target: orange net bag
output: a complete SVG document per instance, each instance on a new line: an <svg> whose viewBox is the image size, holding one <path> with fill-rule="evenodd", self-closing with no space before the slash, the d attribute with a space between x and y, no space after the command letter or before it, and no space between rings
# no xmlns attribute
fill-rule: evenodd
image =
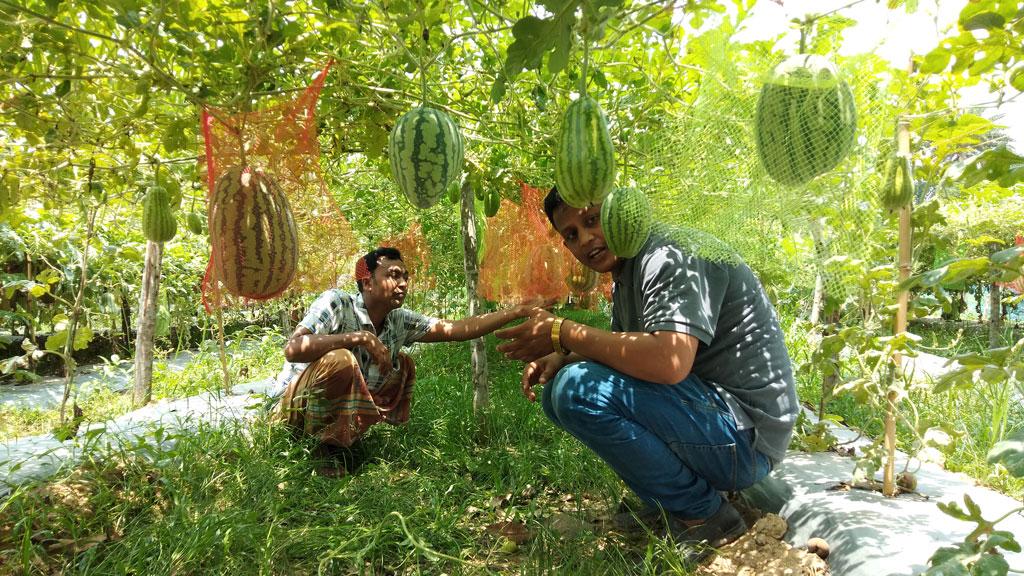
<svg viewBox="0 0 1024 576"><path fill-rule="evenodd" d="M488 220L484 240L485 247L480 264L480 294L486 299L507 305L538 299L546 300L553 299L566 300L572 292L575 302L590 304L593 300L587 297L596 291L610 290L610 275L605 275L594 282L583 273L582 267L564 247L561 239L549 223L543 209L543 191L520 182L521 200L520 205L504 198L497 214Z"/></svg>
<svg viewBox="0 0 1024 576"><path fill-rule="evenodd" d="M332 63L328 63L309 86L293 100L257 111L232 114L213 108L203 109L201 126L205 145L205 173L208 185L208 205L212 199L219 179L235 167L244 166L268 175L282 190L290 205L298 238L298 260L295 274L286 291L293 293L321 291L334 285L355 257L358 246L350 225L331 197L321 174L319 145L316 128L315 107ZM213 251L202 283L203 303L209 313L215 307L244 305L256 300L267 300L284 292L248 297L230 296L224 291L221 279L215 277Z"/></svg>
<svg viewBox="0 0 1024 576"><path fill-rule="evenodd" d="M484 251L480 262L479 292L484 298L503 304L513 304L537 298L546 299L565 299L569 292L565 282L566 271L564 249L558 236L548 223L543 211L541 190L520 182L521 201L518 205L507 199L502 199L500 208L496 215L488 220L484 238Z"/></svg>
<svg viewBox="0 0 1024 576"><path fill-rule="evenodd" d="M434 288L436 280L430 269L431 259L429 246L424 236L419 222L414 222L403 235L393 238L387 244L399 250L410 277L409 282L409 291L421 292Z"/></svg>

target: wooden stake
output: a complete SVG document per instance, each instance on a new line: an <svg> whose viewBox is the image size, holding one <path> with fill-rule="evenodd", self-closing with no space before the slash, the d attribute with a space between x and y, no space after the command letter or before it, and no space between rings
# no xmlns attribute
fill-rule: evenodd
<svg viewBox="0 0 1024 576"><path fill-rule="evenodd" d="M230 392L231 386L226 353L225 336L223 318L223 303L221 291L221 285L219 281L214 280L215 301L217 308L217 317L219 353L222 369L224 392Z"/></svg>
<svg viewBox="0 0 1024 576"><path fill-rule="evenodd" d="M890 387L893 380L889 380L890 388L886 394L885 437L886 461L883 479L883 494L888 497L896 496L895 475L895 424L898 399L898 393ZM898 261L899 279L901 283L909 278L912 270L912 210L913 196L909 202L899 210L899 236ZM894 330L894 335L906 332L909 294L908 290L901 290L898 295L898 299ZM910 155L910 142L909 119L902 117L898 120L897 131L897 149L900 155ZM901 355L897 353L893 358L894 371L900 369L902 365Z"/></svg>

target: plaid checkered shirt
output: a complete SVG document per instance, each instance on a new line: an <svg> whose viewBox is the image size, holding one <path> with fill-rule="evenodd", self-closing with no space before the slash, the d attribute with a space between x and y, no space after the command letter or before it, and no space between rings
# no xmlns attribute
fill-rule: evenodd
<svg viewBox="0 0 1024 576"><path fill-rule="evenodd" d="M361 331L376 333L367 311L361 294L349 294L337 288L326 291L314 301L304 318L300 321L299 326L307 328L314 334L338 334ZM389 313L385 319L382 331L377 337L391 353L392 367L399 370L398 355L401 348L409 346L424 336L439 320L402 308L397 308ZM372 363L370 354L364 347L358 346L351 350L358 362L368 387L372 391L377 390L385 382L377 366ZM271 396L280 396L288 386L310 363L286 362L276 380Z"/></svg>

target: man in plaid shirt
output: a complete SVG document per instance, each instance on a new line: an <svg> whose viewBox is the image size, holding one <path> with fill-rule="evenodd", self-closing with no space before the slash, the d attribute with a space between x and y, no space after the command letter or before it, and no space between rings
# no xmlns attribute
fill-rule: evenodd
<svg viewBox="0 0 1024 576"><path fill-rule="evenodd" d="M407 421L415 374L414 362L400 349L416 342L465 341L485 335L516 319L529 315L533 307L525 305L453 321L426 316L401 307L407 294L409 275L398 249L381 247L369 252L357 262L355 275L359 293L351 294L338 289L327 290L315 301L290 338L284 350L286 362L277 379L273 395L280 395L279 416L293 428L317 436L325 447L350 447L372 425L383 420L395 425Z"/></svg>

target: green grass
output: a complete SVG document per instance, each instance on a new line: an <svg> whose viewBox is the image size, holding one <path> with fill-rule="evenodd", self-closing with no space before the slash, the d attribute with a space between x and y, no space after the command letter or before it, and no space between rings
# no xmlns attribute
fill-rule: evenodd
<svg viewBox="0 0 1024 576"><path fill-rule="evenodd" d="M473 415L467 344L421 345L414 350L418 375L411 422L401 427L375 426L365 440L363 465L351 476L337 480L318 475L310 440L297 440L264 417L246 425L207 427L173 438L173 444L141 443L110 453L90 452L84 464L43 484L23 487L0 505L0 573L89 574L552 574L685 574L677 554L658 539L624 543L589 522L613 509L626 492L624 486L599 459L544 418L539 406L523 399L518 384L521 365L499 357L492 337L488 341L492 407L485 415ZM918 391L911 398L923 416L955 422L963 431L947 464L1019 498L1024 491L1021 481L997 474L984 462L983 399L969 394L930 396ZM158 397L192 394L220 386L219 359L214 351L205 351L180 374L158 369L153 392ZM233 351L232 371L251 380L275 373L280 363L280 337L255 335L255 349ZM876 415L847 396L834 400L829 408L870 435L881 433ZM522 522L532 538L518 546L487 529L505 521ZM816 403L819 384L812 377L799 380L802 400ZM796 329L789 330L794 361L805 360L808 348ZM568 317L607 326L607 319L585 312L568 312ZM902 425L898 435L903 448L909 448L913 435ZM44 416L22 412L27 422Z"/></svg>
<svg viewBox="0 0 1024 576"><path fill-rule="evenodd" d="M548 422L538 406L523 399L517 382L521 365L498 357L492 339L488 342L492 406L485 416L473 415L467 344L422 345L416 349L417 383L411 421L403 427L376 426L365 438L365 463L349 478L332 479L316 475L310 440L295 440L280 426L263 419L244 426L206 428L174 438L173 447L160 447L151 442L107 454L93 453L84 465L45 484L24 488L0 505L0 571L83 574L478 574L514 572L528 574L684 574L676 554L658 539L626 544L593 527L587 520L618 505L625 487L597 457ZM521 521L533 537L516 547L486 528L502 521ZM556 530L551 520L560 518L576 528Z"/></svg>

